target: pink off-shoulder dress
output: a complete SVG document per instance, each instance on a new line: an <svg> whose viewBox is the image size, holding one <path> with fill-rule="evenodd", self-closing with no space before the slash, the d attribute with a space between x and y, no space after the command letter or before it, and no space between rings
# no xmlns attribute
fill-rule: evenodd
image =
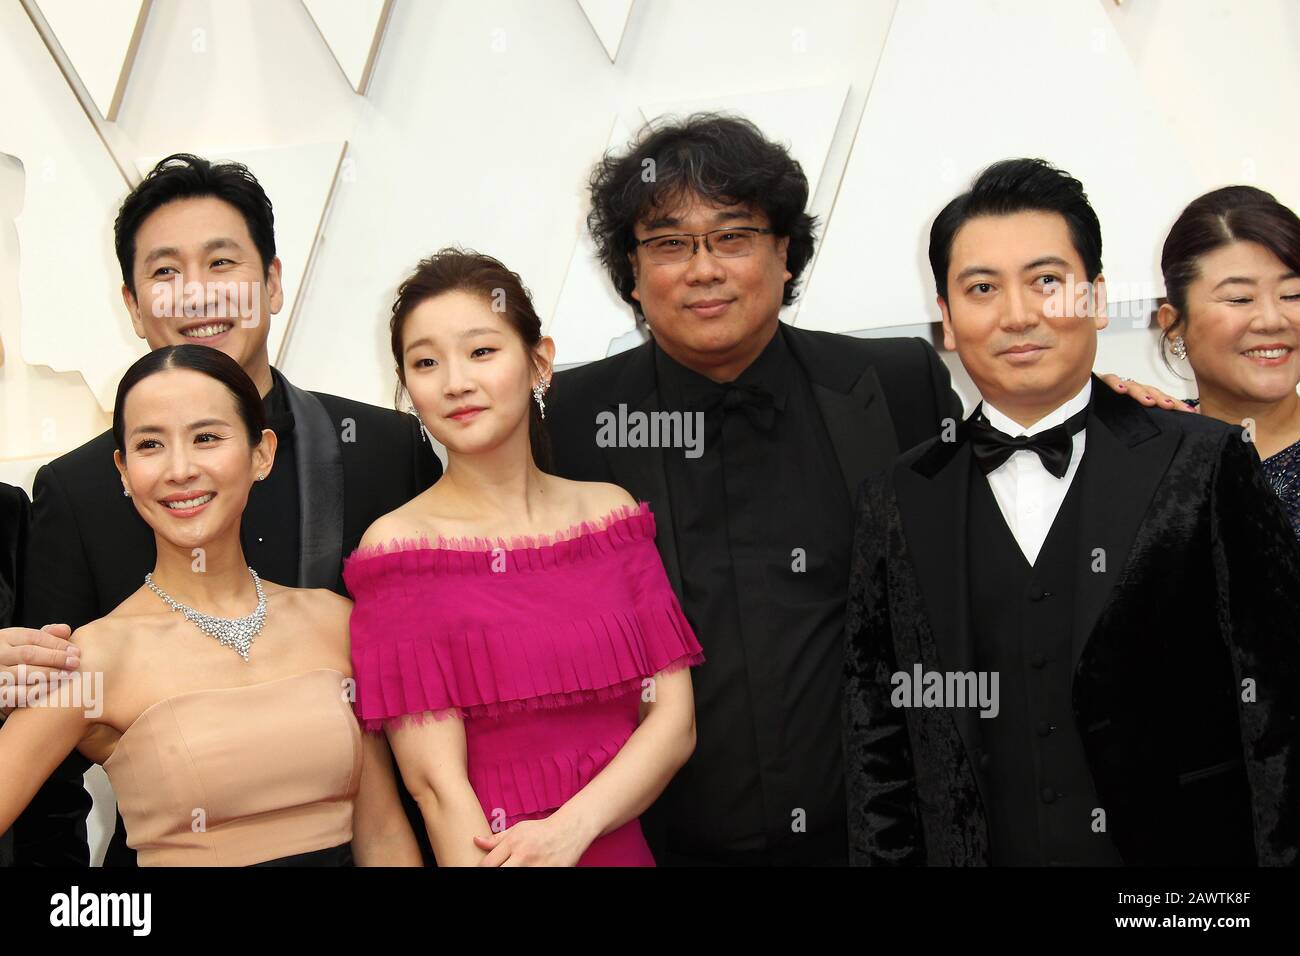
<svg viewBox="0 0 1300 956"><path fill-rule="evenodd" d="M703 662L702 650L670 586L654 543L655 521L646 502L547 538L491 542L482 539L406 542L356 551L344 564L344 579L355 600L350 624L357 714L366 730L377 730L394 721L456 715L464 720L469 781L489 822L498 830L522 820L546 817L584 787L611 760L636 729L643 690L655 674ZM655 865L636 819L592 842L578 865Z"/></svg>

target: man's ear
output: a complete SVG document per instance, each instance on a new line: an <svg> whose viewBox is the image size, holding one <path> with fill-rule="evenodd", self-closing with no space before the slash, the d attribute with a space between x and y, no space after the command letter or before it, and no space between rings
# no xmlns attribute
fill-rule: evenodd
<svg viewBox="0 0 1300 956"><path fill-rule="evenodd" d="M283 306L284 298L282 283L282 263L278 256L274 256L268 268L265 281L267 286L271 315L278 314Z"/></svg>
<svg viewBox="0 0 1300 956"><path fill-rule="evenodd" d="M630 295L635 301L640 302L640 295L637 287L639 283L639 271L637 258L635 252L630 252L628 256L633 276L634 282Z"/></svg>
<svg viewBox="0 0 1300 956"><path fill-rule="evenodd" d="M949 309L945 299L942 295L937 295L936 300L941 313L943 329L943 342L945 350L950 351L955 351L957 347Z"/></svg>
<svg viewBox="0 0 1300 956"><path fill-rule="evenodd" d="M777 253L783 266L783 271L784 279L788 281L793 278L792 274L787 267L788 256L789 236L784 236L779 239L776 244Z"/></svg>
<svg viewBox="0 0 1300 956"><path fill-rule="evenodd" d="M128 311L134 331L141 340L146 338L144 325L140 317L138 302L127 285L123 283L121 290L122 299Z"/></svg>
<svg viewBox="0 0 1300 956"><path fill-rule="evenodd" d="M1105 329L1109 323L1107 288L1104 275L1099 273L1091 284L1091 306L1094 318L1095 326L1098 331Z"/></svg>

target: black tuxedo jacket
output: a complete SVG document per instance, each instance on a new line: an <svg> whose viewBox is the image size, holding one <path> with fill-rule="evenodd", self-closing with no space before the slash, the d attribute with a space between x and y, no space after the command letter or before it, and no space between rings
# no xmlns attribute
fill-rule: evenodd
<svg viewBox="0 0 1300 956"><path fill-rule="evenodd" d="M865 476L882 468L904 449L936 435L945 417L961 421L962 404L951 388L948 371L931 346L919 338L868 339L785 326L784 331L792 353L806 373L831 440L851 499ZM651 342L638 347L591 364L559 372L547 397L547 421L553 449L555 473L568 478L617 483L639 500L648 500L656 517L657 546L679 600L683 593L662 448L598 447L596 415L626 405L628 411L661 411Z"/></svg>
<svg viewBox="0 0 1300 956"><path fill-rule="evenodd" d="M413 416L335 396L298 389L273 369L292 415L300 514L298 580L277 583L346 592L341 575L342 563L374 520L413 498L441 475L441 466ZM24 622L31 627L64 622L75 628L108 613L139 587L156 558L153 532L124 495L113 459L114 438L109 431L41 468L36 477L25 583ZM14 825L17 864L88 865L86 818L91 803L80 776L90 764L74 751Z"/></svg>
<svg viewBox="0 0 1300 956"><path fill-rule="evenodd" d="M8 627L20 620L21 609L20 605L22 569L26 544L30 511L30 503L23 489L0 483L0 628Z"/></svg>
<svg viewBox="0 0 1300 956"><path fill-rule="evenodd" d="M22 566L31 505L23 489L0 483L0 628L9 627L19 619L21 590ZM0 867L12 865L12 832L0 835Z"/></svg>
<svg viewBox="0 0 1300 956"><path fill-rule="evenodd" d="M783 330L792 355L806 373L850 498L864 477L894 460L900 450L939 433L945 418L961 421L961 403L950 387L949 373L931 346L920 339L864 339L785 326ZM600 447L597 443L597 415L627 406L627 411L657 412L663 410L657 386L652 342L631 350L557 375L547 403L555 473L575 479L614 482L650 505L656 517L656 543L674 592L684 601L681 567L662 447ZM647 841L660 860L665 859L667 821L657 804L641 818ZM709 636L701 633L700 640L708 652ZM833 725L824 732L837 733Z"/></svg>
<svg viewBox="0 0 1300 956"><path fill-rule="evenodd" d="M1127 865L1295 864L1300 846L1300 712L1300 548L1241 431L1197 415L1143 408L1094 379L1080 487L1080 539L1087 549L1076 565L1072 636L1072 711L1113 843ZM980 722L976 708L894 708L889 676L920 663L925 671L973 671L965 515L972 472L970 442L933 440L903 455L887 472L865 481L860 492L847 625L845 739L851 861L858 864L988 865L989 835L973 755L980 751ZM1255 702L1243 701L1246 680L1255 682Z"/></svg>

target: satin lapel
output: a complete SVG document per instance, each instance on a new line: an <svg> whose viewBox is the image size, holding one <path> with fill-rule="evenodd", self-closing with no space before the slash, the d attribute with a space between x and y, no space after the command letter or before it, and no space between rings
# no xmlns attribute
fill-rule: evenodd
<svg viewBox="0 0 1300 956"><path fill-rule="evenodd" d="M969 441L958 444L940 442L910 466L895 468L895 489L907 543L916 572L926 615L933 633L938 660L923 662L928 668L951 672L973 670L973 651L969 617L967 552L968 498L972 467ZM977 708L952 708L952 715L968 754L976 754L981 744Z"/></svg>
<svg viewBox="0 0 1300 956"><path fill-rule="evenodd" d="M298 483L300 523L299 587L335 589L341 571L344 518L344 481L341 449L337 433L326 409L317 397L292 385L280 374L279 380L294 418L294 436Z"/></svg>
<svg viewBox="0 0 1300 956"><path fill-rule="evenodd" d="M868 475L886 468L899 454L894 427L874 367L863 371L851 390L845 393L820 383L814 378L812 382L813 393L838 458L848 491L850 501L854 501L860 484Z"/></svg>
<svg viewBox="0 0 1300 956"><path fill-rule="evenodd" d="M617 444L602 449L615 482L630 492L636 499L648 501L655 517L656 541L670 582L679 599L684 595L669 492L664 467L664 453L683 454L683 449L666 449L655 447L623 447ZM648 415L661 410L654 378L652 344L648 343L639 347L606 404L619 421L628 413L639 412Z"/></svg>
<svg viewBox="0 0 1300 956"><path fill-rule="evenodd" d="M1094 377L1083 459L1077 478L1082 481L1079 519L1081 556L1077 565L1072 638L1072 674L1116 582L1127 563L1136 533L1180 440L1178 432L1160 430L1146 411L1131 399L1115 395L1109 387Z"/></svg>

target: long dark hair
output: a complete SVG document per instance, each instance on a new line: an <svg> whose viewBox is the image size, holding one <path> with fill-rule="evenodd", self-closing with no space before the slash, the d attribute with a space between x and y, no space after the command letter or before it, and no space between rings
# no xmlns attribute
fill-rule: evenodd
<svg viewBox="0 0 1300 956"><path fill-rule="evenodd" d="M226 354L212 347L190 344L182 344L162 348L149 352L134 363L125 373L118 386L113 415L113 432L116 448L125 456L125 433L124 406L130 391L143 380L162 371L179 368L192 370L206 375L222 384L233 396L238 413L247 430L250 446L260 445L263 430L267 427L263 401L255 385L240 365Z"/></svg>
<svg viewBox="0 0 1300 956"><path fill-rule="evenodd" d="M1166 301L1177 311L1177 318L1162 332L1159 345L1163 362L1172 369L1167 350L1172 337L1185 332L1187 321L1187 289L1199 277L1201 257L1237 241L1252 241L1268 249L1290 270L1300 274L1300 218L1268 192L1249 186L1236 185L1216 189L1196 199L1185 208L1173 225L1163 246L1161 266L1166 289Z"/></svg>
<svg viewBox="0 0 1300 956"><path fill-rule="evenodd" d="M401 392L406 383L403 355L403 333L407 318L414 309L427 300L451 291L462 291L479 296L493 306L503 300L505 318L521 339L529 356L541 338L541 322L536 312L529 292L518 275L494 257L457 247L445 247L418 263L416 269L399 287L392 309L390 324L391 346L399 380L394 405L400 405ZM529 424L530 445L535 464L544 471L551 469L551 454L549 438L537 404L530 401Z"/></svg>

